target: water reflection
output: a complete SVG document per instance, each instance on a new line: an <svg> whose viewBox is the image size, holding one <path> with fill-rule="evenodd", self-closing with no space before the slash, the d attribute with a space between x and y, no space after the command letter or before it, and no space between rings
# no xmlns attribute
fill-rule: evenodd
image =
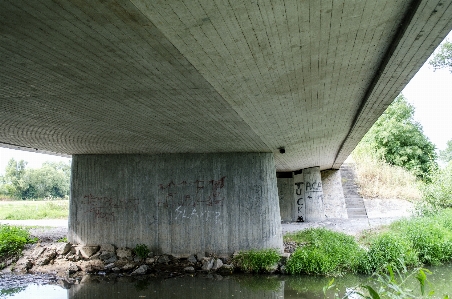
<svg viewBox="0 0 452 299"><path fill-rule="evenodd" d="M324 298L322 288L328 283L331 278L325 277L299 276L269 276L237 275L224 277L214 274L198 274L193 277L189 276L167 279L156 278L151 276L139 277L113 276L85 276L80 284L73 285L68 289L55 285L32 285L0 290L0 298L67 299L88 299L95 298L102 299L137 298L185 298L189 299L218 298L277 299L284 298L300 299L304 298L317 299ZM429 278L437 296L432 298L443 298L446 293L452 294L452 288L450 284L452 280L452 264L433 268L434 275ZM341 296L345 292L346 288L368 282L368 277L352 275L347 275L334 280ZM414 277L408 286L417 291L419 287ZM334 291L330 291L328 298L334 298Z"/></svg>
<svg viewBox="0 0 452 299"><path fill-rule="evenodd" d="M239 278L235 277L222 277L217 275L213 275L209 277L184 277L162 280L143 279L139 280L131 280L125 277L117 279L114 281L93 281L74 286L68 291L70 299L80 299L103 298L113 299L126 298L168 298L207 299L216 298L220 299L231 298L242 298L277 299L284 298L284 281L278 280L276 277L272 279L247 277Z"/></svg>
<svg viewBox="0 0 452 299"><path fill-rule="evenodd" d="M68 298L67 290L57 285L36 285L32 284L25 287L19 287L10 289L2 290L0 292L0 298L28 299L64 299Z"/></svg>

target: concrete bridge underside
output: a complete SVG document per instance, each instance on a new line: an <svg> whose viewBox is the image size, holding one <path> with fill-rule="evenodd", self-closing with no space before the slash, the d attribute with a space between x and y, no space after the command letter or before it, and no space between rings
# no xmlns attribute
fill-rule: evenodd
<svg viewBox="0 0 452 299"><path fill-rule="evenodd" d="M290 172L313 167L319 170L338 169L365 133L408 82L452 27L452 2L441 0L325 0L233 1L201 0L183 1L109 0L45 0L41 1L1 0L0 8L0 142L3 146L74 156L70 223L71 239L82 243L109 242L122 246L144 243L163 251L185 254L187 250L214 250L227 253L238 249L274 247L281 243L276 172ZM191 218L179 213L186 204L191 206ZM238 241L227 244L216 239L218 234ZM96 229L111 232L102 237L92 238ZM201 240L185 247L186 240ZM234 227L250 228L248 232L241 232ZM126 208L129 199L133 208Z"/></svg>

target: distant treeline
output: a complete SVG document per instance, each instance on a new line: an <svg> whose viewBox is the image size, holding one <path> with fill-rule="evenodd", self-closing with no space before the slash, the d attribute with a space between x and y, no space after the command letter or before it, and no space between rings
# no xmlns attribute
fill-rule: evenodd
<svg viewBox="0 0 452 299"><path fill-rule="evenodd" d="M23 160L17 161L12 158L8 163L5 169L5 174L0 177L0 196L4 198L19 199L41 199L64 198L69 196L70 184L70 164L62 162L44 162L41 168L27 168L27 163Z"/></svg>

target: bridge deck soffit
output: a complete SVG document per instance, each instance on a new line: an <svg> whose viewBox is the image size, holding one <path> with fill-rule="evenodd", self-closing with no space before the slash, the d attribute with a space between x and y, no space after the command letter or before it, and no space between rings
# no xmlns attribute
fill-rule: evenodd
<svg viewBox="0 0 452 299"><path fill-rule="evenodd" d="M322 1L220 1L216 0L164 1L125 0L95 1L46 0L42 1L7 0L0 2L0 144L68 154L121 153L145 153L275 152L277 171L288 171L315 166L338 168L365 133L416 72L452 27L452 2L440 0ZM286 153L279 154L279 147L285 147Z"/></svg>

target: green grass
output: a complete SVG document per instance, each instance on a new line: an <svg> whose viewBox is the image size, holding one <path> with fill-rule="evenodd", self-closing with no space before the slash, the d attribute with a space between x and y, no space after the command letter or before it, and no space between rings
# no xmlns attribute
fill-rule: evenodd
<svg viewBox="0 0 452 299"><path fill-rule="evenodd" d="M417 254L420 262L427 265L437 265L452 260L452 209L444 210L433 216L419 217L408 220L404 220L393 223L389 228L391 232L394 236L410 242L413 249Z"/></svg>
<svg viewBox="0 0 452 299"><path fill-rule="evenodd" d="M371 239L368 250L359 260L359 272L367 274L371 274L380 269L389 265L396 269L402 269L407 266L413 267L419 264L419 260L415 251L408 240L397 235L391 232L385 232L376 235Z"/></svg>
<svg viewBox="0 0 452 299"><path fill-rule="evenodd" d="M352 237L344 234L330 231L322 228L318 229L311 229L284 236L285 241L294 241L301 245L292 255L285 266L290 274L306 274L335 275L347 272L371 274L389 266L396 271L404 271L405 267L411 268L422 265L437 265L445 262L452 261L452 208L433 215L402 220L395 222L389 226L377 232L370 233L366 232L364 237L360 238L359 242Z"/></svg>
<svg viewBox="0 0 452 299"><path fill-rule="evenodd" d="M285 241L293 241L304 245L296 249L286 264L287 271L292 274L308 274L331 275L339 275L346 272L357 272L359 259L365 252L357 243L352 236L341 233L331 231L321 228L319 229L310 229L292 234L289 234L284 237Z"/></svg>
<svg viewBox="0 0 452 299"><path fill-rule="evenodd" d="M40 219L64 219L68 218L69 208L69 200L56 200L54 201L0 201L0 220L17 220Z"/></svg>
<svg viewBox="0 0 452 299"><path fill-rule="evenodd" d="M252 272L256 273L263 272L267 272L271 270L274 265L278 263L280 259L280 255L276 249L266 249L262 250L256 250L244 251L240 252L236 257L235 255L233 262L238 267L243 271L248 273Z"/></svg>

